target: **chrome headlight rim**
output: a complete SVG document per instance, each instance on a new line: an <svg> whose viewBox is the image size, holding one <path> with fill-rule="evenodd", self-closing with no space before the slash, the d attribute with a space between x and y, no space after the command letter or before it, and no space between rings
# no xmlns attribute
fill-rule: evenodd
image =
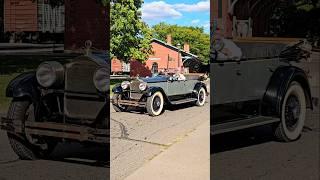
<svg viewBox="0 0 320 180"><path fill-rule="evenodd" d="M108 74L108 69L105 67L99 67L99 69L98 67L94 73L93 79L93 83L94 83L96 89L101 92L107 92L109 87L108 83L109 79Z"/></svg>
<svg viewBox="0 0 320 180"><path fill-rule="evenodd" d="M146 90L148 86L147 87L147 83L143 82L139 84L139 87L140 91L145 91Z"/></svg>
<svg viewBox="0 0 320 180"><path fill-rule="evenodd" d="M121 87L124 91L125 90L129 89L130 82L128 81L124 81L121 83Z"/></svg>
<svg viewBox="0 0 320 180"><path fill-rule="evenodd" d="M47 88L61 86L64 81L64 68L62 64L56 61L47 61L42 63L38 66L38 67L36 71L36 77L38 84L42 87Z"/></svg>

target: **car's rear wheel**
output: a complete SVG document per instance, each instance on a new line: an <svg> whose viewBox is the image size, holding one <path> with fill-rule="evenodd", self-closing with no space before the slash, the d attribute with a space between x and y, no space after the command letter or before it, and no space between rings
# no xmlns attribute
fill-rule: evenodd
<svg viewBox="0 0 320 180"><path fill-rule="evenodd" d="M197 98L196 105L199 106L204 106L206 99L206 89L205 91L204 87L201 87L198 92L197 94Z"/></svg>
<svg viewBox="0 0 320 180"><path fill-rule="evenodd" d="M152 96L147 98L147 102L146 107L147 111L150 116L157 116L161 114L163 110L164 106L164 101L163 94L159 91L155 93Z"/></svg>
<svg viewBox="0 0 320 180"><path fill-rule="evenodd" d="M113 102L112 104L115 111L118 112L123 112L127 110L127 106L120 105L118 102L120 100L121 100L122 95L120 94L114 94L112 98Z"/></svg>
<svg viewBox="0 0 320 180"><path fill-rule="evenodd" d="M49 156L54 149L58 141L56 139L47 137L33 137L33 140L33 141L38 143L40 145L35 145L28 140L32 138L31 134L28 139L26 134L22 133L16 133L8 132L8 138L11 146L14 152L18 155L20 159L27 160L32 160L40 158L45 158ZM17 123L21 123L22 126L25 121L27 121L29 116L33 111L31 113L30 109L31 103L28 101L19 101L13 100L11 103L8 113L7 118L13 120Z"/></svg>
<svg viewBox="0 0 320 180"><path fill-rule="evenodd" d="M281 121L277 126L275 130L275 137L281 141L288 142L293 141L299 138L303 129L305 121L306 111L306 102L304 90L298 82L293 81L290 85L283 99L281 111Z"/></svg>

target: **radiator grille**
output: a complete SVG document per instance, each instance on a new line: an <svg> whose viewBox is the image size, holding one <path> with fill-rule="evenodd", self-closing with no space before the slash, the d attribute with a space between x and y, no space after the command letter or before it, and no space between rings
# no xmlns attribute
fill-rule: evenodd
<svg viewBox="0 0 320 180"><path fill-rule="evenodd" d="M93 80L94 73L98 65L93 62L89 61L78 61L69 64L66 69L65 85L65 89L68 91L78 92L83 93L96 93L96 90L94 85Z"/></svg>
<svg viewBox="0 0 320 180"><path fill-rule="evenodd" d="M141 82L136 80L134 82L133 80L130 84L130 90L132 91L139 92L140 91L139 86Z"/></svg>

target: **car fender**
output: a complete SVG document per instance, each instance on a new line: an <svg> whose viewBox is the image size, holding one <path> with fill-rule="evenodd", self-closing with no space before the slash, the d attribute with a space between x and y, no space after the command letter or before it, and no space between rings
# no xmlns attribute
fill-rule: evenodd
<svg viewBox="0 0 320 180"><path fill-rule="evenodd" d="M301 69L297 67L293 66L283 66L278 68L277 68L270 79L266 91L262 100L261 110L261 114L264 115L278 116L279 117L281 113L281 106L283 99L284 96L289 86L292 81L296 81L301 84L301 85L304 90L306 98L307 108L313 109L312 99L310 87L306 73Z"/></svg>
<svg viewBox="0 0 320 180"><path fill-rule="evenodd" d="M121 88L121 84L119 84L115 85L112 89L112 92L117 94L121 94L123 91L122 86Z"/></svg>
<svg viewBox="0 0 320 180"><path fill-rule="evenodd" d="M197 82L195 85L194 90L198 91L201 87L205 87L204 88L207 94L208 92L207 87L205 83L201 82Z"/></svg>
<svg viewBox="0 0 320 180"><path fill-rule="evenodd" d="M151 86L151 88L150 86L145 94L146 97L150 97L155 93L159 91L162 93L165 100L165 102L169 103L170 105L171 103L169 99L163 89L160 87Z"/></svg>
<svg viewBox="0 0 320 180"><path fill-rule="evenodd" d="M35 72L26 72L28 73L23 73L11 80L6 89L6 95L7 97L18 98L23 98L25 97L29 98L34 102L38 102L40 98L40 92L38 88L38 85L36 77Z"/></svg>

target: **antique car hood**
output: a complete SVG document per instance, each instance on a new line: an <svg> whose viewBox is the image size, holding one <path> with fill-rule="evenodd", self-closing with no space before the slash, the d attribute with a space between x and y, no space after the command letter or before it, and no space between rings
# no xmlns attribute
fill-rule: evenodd
<svg viewBox="0 0 320 180"><path fill-rule="evenodd" d="M79 61L81 59L91 60L92 61L99 65L107 65L107 62L109 58L109 55L106 53L92 53L88 55L83 55L78 57L73 60L74 61Z"/></svg>
<svg viewBox="0 0 320 180"><path fill-rule="evenodd" d="M143 78L141 80L147 83L151 83L164 82L168 81L169 77L167 76L155 76L157 77Z"/></svg>

